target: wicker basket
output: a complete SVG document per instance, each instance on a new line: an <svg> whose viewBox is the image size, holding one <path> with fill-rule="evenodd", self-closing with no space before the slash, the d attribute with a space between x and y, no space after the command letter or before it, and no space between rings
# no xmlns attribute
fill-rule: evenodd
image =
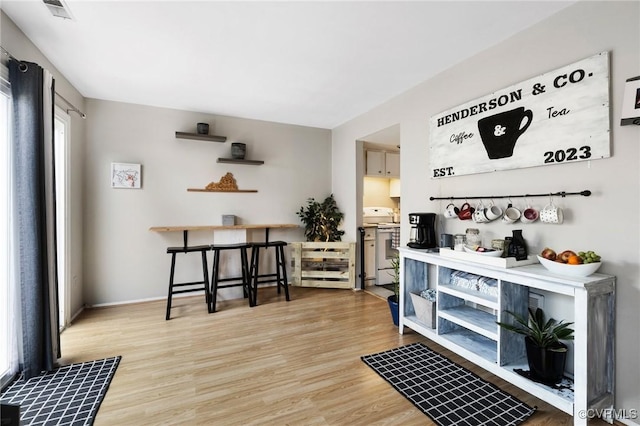
<svg viewBox="0 0 640 426"><path fill-rule="evenodd" d="M436 322L436 301L430 301L422 297L418 294L410 293L415 312L418 319L428 327L435 328Z"/></svg>

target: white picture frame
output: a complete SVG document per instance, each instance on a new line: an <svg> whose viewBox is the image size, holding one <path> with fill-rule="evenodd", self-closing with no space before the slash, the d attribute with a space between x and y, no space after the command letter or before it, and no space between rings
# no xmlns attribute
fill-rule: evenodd
<svg viewBox="0 0 640 426"><path fill-rule="evenodd" d="M111 170L110 179L112 188L129 189L141 189L141 164L129 163L119 163L115 162L111 164Z"/></svg>

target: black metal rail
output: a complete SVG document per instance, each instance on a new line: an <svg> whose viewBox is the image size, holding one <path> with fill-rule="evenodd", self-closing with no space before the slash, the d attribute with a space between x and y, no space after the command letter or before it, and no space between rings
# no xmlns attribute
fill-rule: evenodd
<svg viewBox="0 0 640 426"><path fill-rule="evenodd" d="M498 195L476 196L462 196L440 197L432 197L428 198L432 201L437 200L460 200L483 199L494 199L517 198L542 197L554 196L567 197L565 196L579 195L587 197L593 193L589 190L585 190L578 192L568 192L562 191L553 193L530 194L508 195Z"/></svg>

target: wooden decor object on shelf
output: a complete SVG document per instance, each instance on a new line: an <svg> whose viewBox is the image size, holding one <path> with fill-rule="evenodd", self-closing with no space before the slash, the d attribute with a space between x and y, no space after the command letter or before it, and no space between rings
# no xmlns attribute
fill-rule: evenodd
<svg viewBox="0 0 640 426"><path fill-rule="evenodd" d="M228 190L226 191L239 190L235 179L233 176L233 174L228 172L221 178L219 182L212 182L207 185L205 189L212 190Z"/></svg>
<svg viewBox="0 0 640 426"><path fill-rule="evenodd" d="M229 172L222 176L219 182L211 182L203 189L194 189L190 188L186 191L195 192L257 192L257 190L239 190L235 179L232 173Z"/></svg>

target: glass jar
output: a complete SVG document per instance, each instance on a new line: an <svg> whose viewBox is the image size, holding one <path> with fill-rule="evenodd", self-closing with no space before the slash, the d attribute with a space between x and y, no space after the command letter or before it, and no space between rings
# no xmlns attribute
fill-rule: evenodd
<svg viewBox="0 0 640 426"><path fill-rule="evenodd" d="M456 234L454 237L454 250L457 251L464 251L465 239L465 235L463 234Z"/></svg>
<svg viewBox="0 0 640 426"><path fill-rule="evenodd" d="M466 229L466 245L470 247L479 246L481 246L481 240L479 232L479 230L474 228L470 228Z"/></svg>

